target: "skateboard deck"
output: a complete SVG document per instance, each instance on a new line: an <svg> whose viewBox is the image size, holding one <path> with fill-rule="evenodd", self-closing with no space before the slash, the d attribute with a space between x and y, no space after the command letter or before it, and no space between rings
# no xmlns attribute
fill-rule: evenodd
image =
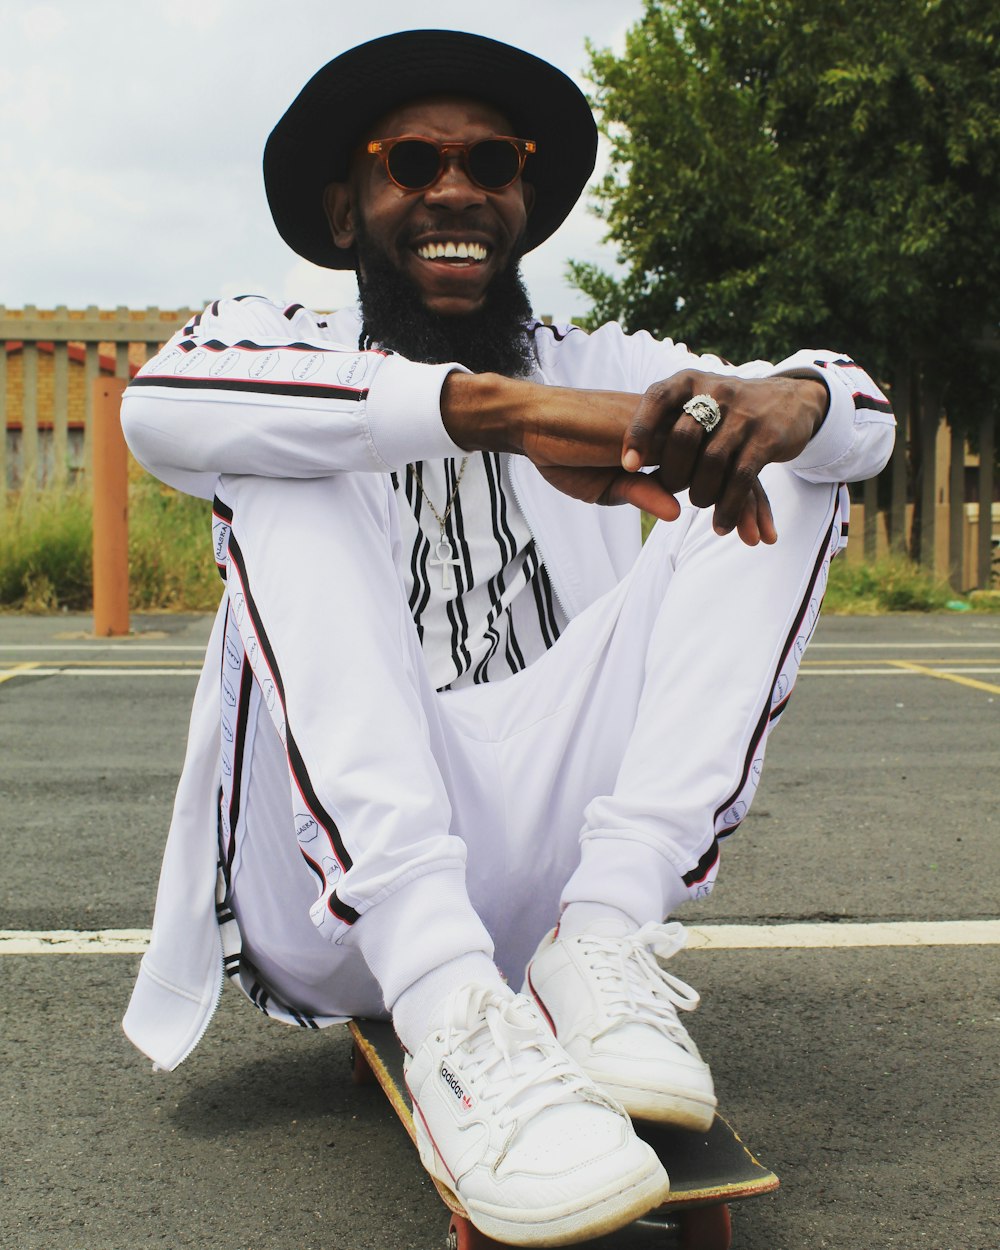
<svg viewBox="0 0 1000 1250"><path fill-rule="evenodd" d="M706 1133L635 1121L636 1130L656 1151L670 1177L671 1193L667 1202L623 1230L580 1245L594 1248L636 1246L676 1247L680 1250L728 1250L731 1238L728 1203L777 1190L779 1178L754 1157L725 1118L717 1113L712 1126ZM378 1083L414 1143L415 1135L411 1105L403 1075L403 1051L389 1023L354 1019L349 1026L354 1041L353 1068L357 1084ZM483 1250L502 1245L476 1230L455 1193L431 1178L451 1216L446 1245L451 1250Z"/></svg>

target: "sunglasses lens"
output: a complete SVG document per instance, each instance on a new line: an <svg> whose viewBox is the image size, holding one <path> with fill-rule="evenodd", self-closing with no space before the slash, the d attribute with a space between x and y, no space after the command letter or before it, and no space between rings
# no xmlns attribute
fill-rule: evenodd
<svg viewBox="0 0 1000 1250"><path fill-rule="evenodd" d="M429 142L413 139L396 143L388 154L387 165L391 177L401 186L413 190L426 188L436 179L440 166L440 158L437 148Z"/></svg>
<svg viewBox="0 0 1000 1250"><path fill-rule="evenodd" d="M498 189L508 186L517 176L520 166L520 155L515 145L503 139L487 139L473 144L468 151L468 169L472 179L484 189Z"/></svg>

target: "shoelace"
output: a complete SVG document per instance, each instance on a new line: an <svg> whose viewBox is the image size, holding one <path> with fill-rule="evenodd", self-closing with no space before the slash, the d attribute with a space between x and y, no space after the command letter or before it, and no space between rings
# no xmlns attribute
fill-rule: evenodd
<svg viewBox="0 0 1000 1250"><path fill-rule="evenodd" d="M690 1012L698 1006L701 997L691 986L663 969L657 960L667 960L687 944L687 933L681 924L672 922L667 924L648 923L634 933L624 937L611 938L595 934L581 934L578 939L586 954L602 997L602 1004L610 1022L604 1033L624 1021L639 1022L657 1028L686 1049L693 1050L693 1044L677 1015L678 1010Z"/></svg>
<svg viewBox="0 0 1000 1250"><path fill-rule="evenodd" d="M478 1098L494 1105L500 1126L510 1128L493 1168L498 1168L520 1127L538 1113L560 1102L578 1101L581 1097L619 1110L616 1104L600 1092L568 1057L526 999L503 1000L484 987L466 987L454 998L446 1032L446 1044L450 1052L461 1048L472 1060L464 1069L464 1076L476 1085Z"/></svg>

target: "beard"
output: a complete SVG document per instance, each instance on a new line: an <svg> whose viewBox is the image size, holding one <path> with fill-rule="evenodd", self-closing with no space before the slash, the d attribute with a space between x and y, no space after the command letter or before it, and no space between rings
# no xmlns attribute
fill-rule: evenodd
<svg viewBox="0 0 1000 1250"><path fill-rule="evenodd" d="M459 363L475 373L494 372L514 379L529 376L536 364L532 337L526 326L533 316L516 255L491 283L482 307L471 313L451 317L430 311L425 305L417 285L398 270L384 251L361 229L357 232L359 302L363 321L362 342L388 349L418 363Z"/></svg>

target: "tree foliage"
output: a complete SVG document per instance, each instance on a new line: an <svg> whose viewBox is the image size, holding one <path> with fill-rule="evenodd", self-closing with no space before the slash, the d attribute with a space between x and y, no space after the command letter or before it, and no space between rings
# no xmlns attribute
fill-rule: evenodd
<svg viewBox="0 0 1000 1250"><path fill-rule="evenodd" d="M594 101L612 145L613 168L598 192L598 209L627 269L620 280L591 266L573 265L573 280L593 300L595 322L611 318L735 357L777 357L800 345L822 345L853 352L887 381L919 366L943 400L987 402L983 386L1000 361L974 346L1000 319L1000 6L990 0L648 0L643 18L629 31L624 57L591 48Z"/></svg>

